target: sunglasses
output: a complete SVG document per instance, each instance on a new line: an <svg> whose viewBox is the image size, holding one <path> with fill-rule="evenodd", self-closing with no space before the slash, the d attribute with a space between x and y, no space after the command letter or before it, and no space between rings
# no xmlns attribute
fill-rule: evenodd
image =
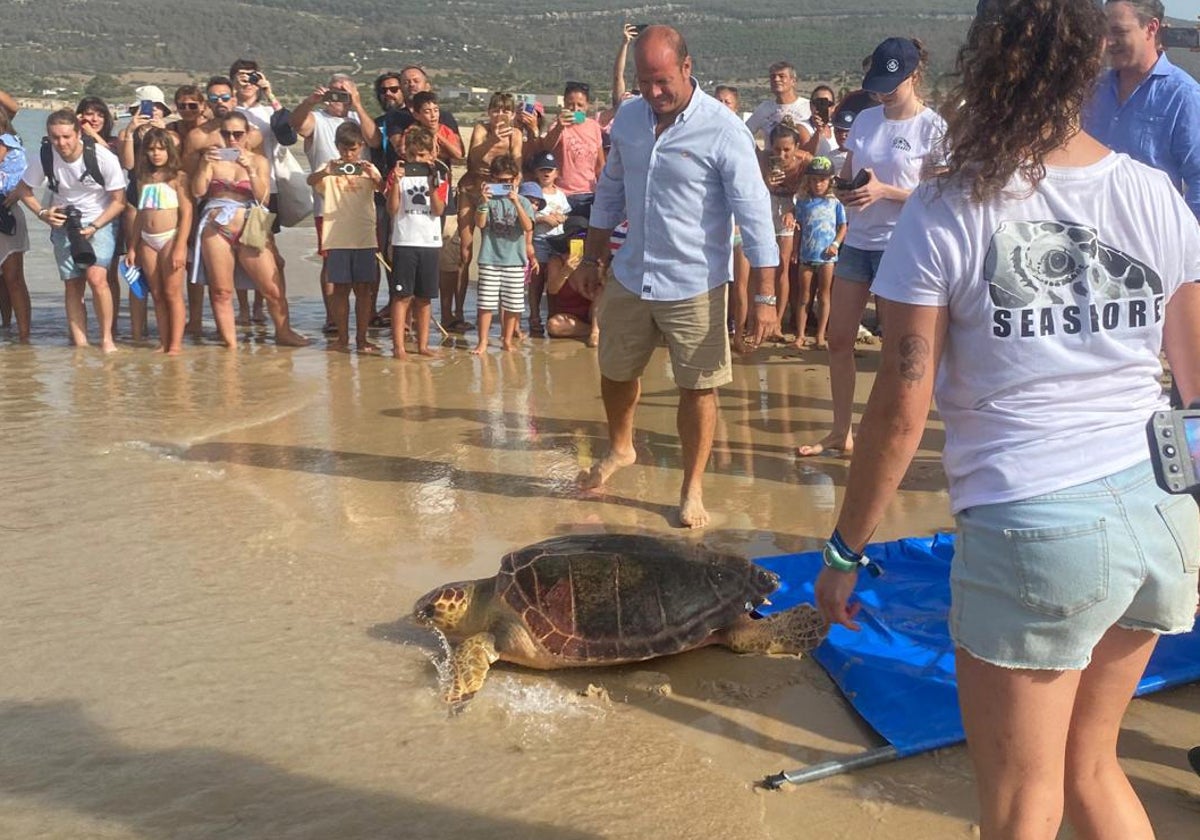
<svg viewBox="0 0 1200 840"><path fill-rule="evenodd" d="M381 87L381 92L388 93L396 93L401 91L401 87L397 85L395 86L385 86Z"/></svg>
<svg viewBox="0 0 1200 840"><path fill-rule="evenodd" d="M586 83L574 81L568 81L565 85L565 93L568 93L578 91L583 93L590 98L590 85Z"/></svg>
<svg viewBox="0 0 1200 840"><path fill-rule="evenodd" d="M208 94L207 98L209 102L215 103L216 102L229 102L232 98L232 94L223 94L219 95L215 94Z"/></svg>
<svg viewBox="0 0 1200 840"><path fill-rule="evenodd" d="M818 105L832 106L834 103L832 99L824 98L815 98L811 100L811 104Z"/></svg>
<svg viewBox="0 0 1200 840"><path fill-rule="evenodd" d="M201 104L197 102L177 102L176 105L177 110L183 111L184 110L198 110L201 108Z"/></svg>
<svg viewBox="0 0 1200 840"><path fill-rule="evenodd" d="M225 130L223 129L218 132L224 139L228 140L232 139L239 140L247 134L246 130L238 131Z"/></svg>

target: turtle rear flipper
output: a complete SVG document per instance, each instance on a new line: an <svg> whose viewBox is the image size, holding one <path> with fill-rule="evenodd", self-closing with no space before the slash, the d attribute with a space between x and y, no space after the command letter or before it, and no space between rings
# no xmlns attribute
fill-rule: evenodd
<svg viewBox="0 0 1200 840"><path fill-rule="evenodd" d="M754 619L747 615L742 617L725 631L723 641L729 648L739 653L791 654L806 653L821 643L828 633L829 627L814 607L803 604L761 619Z"/></svg>
<svg viewBox="0 0 1200 840"><path fill-rule="evenodd" d="M491 664L499 658L495 648L495 637L489 633L480 633L464 639L454 650L449 660L450 674L450 683L444 694L444 700L451 705L454 712L458 713L483 685Z"/></svg>

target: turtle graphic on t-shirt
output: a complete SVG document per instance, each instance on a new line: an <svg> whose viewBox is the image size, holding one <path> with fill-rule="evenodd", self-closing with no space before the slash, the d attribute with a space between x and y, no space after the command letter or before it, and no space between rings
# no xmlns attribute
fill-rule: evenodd
<svg viewBox="0 0 1200 840"><path fill-rule="evenodd" d="M1154 297L1163 293L1162 279L1151 267L1131 256L1099 241L1097 229L1082 224L1053 220L1039 221L1003 221L993 233L985 259L984 271L993 305L1005 308L1031 307L1072 303Z"/></svg>

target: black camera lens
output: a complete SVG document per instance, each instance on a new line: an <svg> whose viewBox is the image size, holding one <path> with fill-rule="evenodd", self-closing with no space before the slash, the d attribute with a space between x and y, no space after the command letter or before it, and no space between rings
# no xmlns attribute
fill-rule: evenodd
<svg viewBox="0 0 1200 840"><path fill-rule="evenodd" d="M262 79L262 75L257 72L250 72L247 76L248 83L257 85Z"/></svg>
<svg viewBox="0 0 1200 840"><path fill-rule="evenodd" d="M68 205L62 208L65 218L64 228L69 241L72 259L78 267L90 267L96 263L96 255L90 242L82 233L82 219L81 212L74 205Z"/></svg>

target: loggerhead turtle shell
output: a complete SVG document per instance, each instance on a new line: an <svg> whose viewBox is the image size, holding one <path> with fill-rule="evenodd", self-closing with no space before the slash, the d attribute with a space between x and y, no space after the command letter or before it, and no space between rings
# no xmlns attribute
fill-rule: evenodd
<svg viewBox="0 0 1200 840"><path fill-rule="evenodd" d="M708 636L764 602L778 586L778 576L740 557L646 536L589 534L552 538L505 555L496 579L496 594L526 626L535 640L550 654L581 664L643 659L685 651L701 644Z"/></svg>

